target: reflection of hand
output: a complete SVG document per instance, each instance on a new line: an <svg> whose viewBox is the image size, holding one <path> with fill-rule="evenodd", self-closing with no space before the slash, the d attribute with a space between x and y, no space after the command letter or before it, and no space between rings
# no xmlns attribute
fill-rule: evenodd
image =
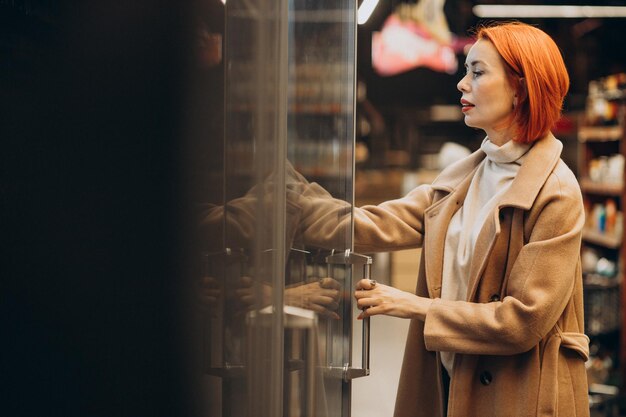
<svg viewBox="0 0 626 417"><path fill-rule="evenodd" d="M331 278L324 278L317 281L284 289L284 304L299 307L314 311L323 316L339 319L339 315L335 311L339 306L339 301L341 294L341 285L335 280ZM236 310L247 311L269 305L271 303L272 289L269 285L263 284L256 284L261 286L257 288L252 278L248 277L241 277L237 282L236 288L234 292L234 304Z"/></svg>
<svg viewBox="0 0 626 417"><path fill-rule="evenodd" d="M323 316L339 319L339 315L335 311L339 306L341 284L332 278L323 278L318 281L285 289L285 304L303 308L314 311Z"/></svg>
<svg viewBox="0 0 626 417"><path fill-rule="evenodd" d="M237 309L247 311L269 305L271 302L272 290L270 286L261 283L257 283L260 287L256 287L252 277L243 276L236 282L235 297L235 302Z"/></svg>
<svg viewBox="0 0 626 417"><path fill-rule="evenodd" d="M361 279L356 286L355 297L359 308L363 310L358 318L360 319L371 316L381 314L402 318L417 318L424 320L426 313L432 301L432 300L382 284L366 279Z"/></svg>
<svg viewBox="0 0 626 417"><path fill-rule="evenodd" d="M219 285L217 280L213 277L208 276L204 276L199 280L198 285L198 296L201 306L207 308L210 314L214 314L216 306L222 291Z"/></svg>

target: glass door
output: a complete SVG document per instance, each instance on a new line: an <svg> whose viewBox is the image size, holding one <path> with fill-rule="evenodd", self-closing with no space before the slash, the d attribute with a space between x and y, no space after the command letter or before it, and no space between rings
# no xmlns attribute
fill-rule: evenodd
<svg viewBox="0 0 626 417"><path fill-rule="evenodd" d="M370 259L352 252L353 223L352 219L354 160L355 66L356 1L228 0L225 6L224 59L224 141L215 147L222 156L220 185L209 184L220 191L220 201L204 205L201 224L203 290L212 306L203 310L202 331L203 384L209 395L208 414L223 417L347 417L350 413L350 380L368 374L368 322L357 325L352 293L356 281L369 270Z"/></svg>

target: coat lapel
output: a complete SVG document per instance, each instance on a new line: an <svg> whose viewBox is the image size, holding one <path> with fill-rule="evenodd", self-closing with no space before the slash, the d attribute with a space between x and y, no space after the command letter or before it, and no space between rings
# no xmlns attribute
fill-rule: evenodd
<svg viewBox="0 0 626 417"><path fill-rule="evenodd" d="M436 190L448 193L425 211L425 232L424 251L429 255L425 257L425 268L429 294L431 298L439 298L441 295L441 290L443 263L443 255L437 256L432 256L432 254L444 254L445 244L445 240L448 226L453 215L461 206L466 195L473 176L473 170L470 175L466 175L463 181L453 190L433 186Z"/></svg>
<svg viewBox="0 0 626 417"><path fill-rule="evenodd" d="M453 215L460 207L464 199L475 171L486 154L481 150L477 150L468 157L456 162L440 173L433 183L432 186L439 196L434 204L424 211L425 218L424 255L424 265L429 297L434 298L440 298L441 292L444 246L448 226Z"/></svg>
<svg viewBox="0 0 626 417"><path fill-rule="evenodd" d="M530 209L540 190L559 161L562 148L562 144L551 133L534 144L528 152L528 154L510 187L503 195L501 200L495 210L486 220L478 236L472 259L468 288L467 301L473 301L480 280L501 229L500 210L504 207L514 207L526 210Z"/></svg>
<svg viewBox="0 0 626 417"><path fill-rule="evenodd" d="M478 286L479 280L486 266L487 262L497 238L500 233L501 227L498 218L499 208L497 208L492 215L487 218L478 236L474 250L470 267L470 276L468 284L467 301L472 301L475 295L476 290Z"/></svg>
<svg viewBox="0 0 626 417"><path fill-rule="evenodd" d="M504 207L515 207L527 210L531 207L540 190L559 161L563 145L551 133L534 143L509 189L503 196L498 206L485 222L477 240L471 265L467 301L472 300L490 254L501 229L499 217L500 210ZM445 239L450 220L456 211L462 204L476 169L485 156L484 151L478 150L468 157L445 170L432 184L435 190L448 193L425 211L425 226L426 230L424 246L425 254L425 269L429 293L432 298L440 297Z"/></svg>

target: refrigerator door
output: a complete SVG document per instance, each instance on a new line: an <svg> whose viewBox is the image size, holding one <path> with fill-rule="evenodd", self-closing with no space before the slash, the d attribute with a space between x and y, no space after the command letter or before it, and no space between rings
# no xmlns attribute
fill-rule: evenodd
<svg viewBox="0 0 626 417"><path fill-rule="evenodd" d="M368 272L371 258L351 252L353 240L355 80L356 1L261 0L228 0L225 5L224 58L224 134L214 149L223 156L222 162L209 169L223 174L214 176L208 187L219 192L213 203L204 204L201 223L203 295L210 305L201 315L203 385L211 401L203 406L212 417L347 417L350 413L351 378L367 375L369 322L355 324L357 314L352 295L355 282ZM333 214L318 208L328 206Z"/></svg>

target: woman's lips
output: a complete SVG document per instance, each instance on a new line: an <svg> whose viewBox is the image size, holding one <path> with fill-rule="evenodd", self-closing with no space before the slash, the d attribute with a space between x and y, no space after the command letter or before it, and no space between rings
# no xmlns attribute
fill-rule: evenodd
<svg viewBox="0 0 626 417"><path fill-rule="evenodd" d="M465 112L469 111L470 109L474 107L474 105L470 102L466 100L462 99L461 102L462 107L462 111Z"/></svg>

